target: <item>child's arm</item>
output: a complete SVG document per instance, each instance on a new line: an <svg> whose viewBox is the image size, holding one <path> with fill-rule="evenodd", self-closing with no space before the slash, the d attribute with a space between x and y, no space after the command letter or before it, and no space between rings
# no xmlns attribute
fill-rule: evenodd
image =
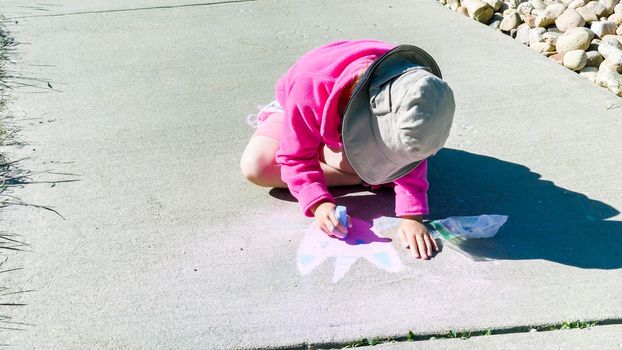
<svg viewBox="0 0 622 350"><path fill-rule="evenodd" d="M413 255L417 258L429 259L432 255L432 250L438 251L438 246L422 222L423 216L428 214L429 211L427 199L427 192L429 185L427 179L427 160L423 160L415 169L405 176L395 181L396 207L396 215L402 218L402 222L398 230L398 235L405 247L410 248Z"/></svg>
<svg viewBox="0 0 622 350"><path fill-rule="evenodd" d="M284 115L282 135L280 147L275 159L281 166L281 177L288 187L293 196L297 198L300 207L305 216L313 217L316 209L320 204L327 202L334 204L334 200L327 189L326 182L319 163L319 153L321 142L320 128L322 115L322 109L330 92L321 81L312 77L298 77L297 81L292 85L286 97L287 101L284 105Z"/></svg>

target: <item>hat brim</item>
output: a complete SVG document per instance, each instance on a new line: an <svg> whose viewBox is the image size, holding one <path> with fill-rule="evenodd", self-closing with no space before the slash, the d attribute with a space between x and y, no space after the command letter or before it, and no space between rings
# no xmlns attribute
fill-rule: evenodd
<svg viewBox="0 0 622 350"><path fill-rule="evenodd" d="M382 151L383 143L378 139L377 130L377 121L371 109L369 88L377 72L386 71L397 64L401 64L405 61L427 67L431 73L442 79L440 68L431 56L422 49L412 45L399 45L374 61L362 76L349 101L344 114L342 124L342 141L345 155L351 166L363 181L370 184L379 184L391 182L405 176L418 165L420 161L405 165L392 163ZM370 159L376 160L376 166L370 167ZM398 70L392 70L396 77L402 73ZM392 78L384 76L385 79Z"/></svg>

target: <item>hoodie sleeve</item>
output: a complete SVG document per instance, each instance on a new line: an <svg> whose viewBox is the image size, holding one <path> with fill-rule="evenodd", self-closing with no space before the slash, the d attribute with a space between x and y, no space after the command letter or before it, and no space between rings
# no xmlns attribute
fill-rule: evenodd
<svg viewBox="0 0 622 350"><path fill-rule="evenodd" d="M429 212L427 191L429 186L427 179L427 160L423 160L418 166L405 176L395 181L395 210L397 216L412 215L427 215Z"/></svg>
<svg viewBox="0 0 622 350"><path fill-rule="evenodd" d="M289 90L285 101L283 127L280 148L276 156L276 160L281 166L281 176L292 194L298 201L301 209L306 216L312 217L311 207L322 200L334 203L334 199L327 190L326 182L319 161L319 153L322 141L320 131L322 112L324 105L329 97L330 91L325 80L313 77L298 77Z"/></svg>

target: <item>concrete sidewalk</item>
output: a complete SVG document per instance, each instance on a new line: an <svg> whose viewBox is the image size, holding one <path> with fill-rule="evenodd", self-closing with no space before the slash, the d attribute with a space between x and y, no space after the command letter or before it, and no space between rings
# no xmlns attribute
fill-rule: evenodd
<svg viewBox="0 0 622 350"><path fill-rule="evenodd" d="M2 331L3 342L21 349L72 349L76 348L135 349L257 348L314 344L344 344L355 339L441 333L451 330L503 329L576 319L622 321L622 253L620 211L622 204L621 154L622 100L511 39L429 1L244 1L187 6L190 1L65 1L47 4L47 12L31 1L3 5L0 11L12 19L10 29L19 43L17 71L37 86L16 88L10 109L26 147L3 149L25 169L78 175L37 174L34 181L80 180L70 183L24 185L13 192L27 203L51 206L65 218L44 210L14 206L2 212L0 230L18 233L32 246L32 252L11 255L7 267L25 267L5 275L2 284L37 290L10 299L29 305L8 311L15 321L33 324L22 331ZM331 40L368 37L418 45L434 55L458 100L455 123L446 148L430 161L430 202L434 216L504 214L511 217L496 238L467 248L490 261L474 262L448 248L429 261L415 260L391 238L392 196L387 192L338 193L357 222L364 245L327 243L307 229L312 221L302 216L286 192L252 187L240 175L237 162L252 130L246 126L245 116L273 98L273 82L305 51Z"/></svg>

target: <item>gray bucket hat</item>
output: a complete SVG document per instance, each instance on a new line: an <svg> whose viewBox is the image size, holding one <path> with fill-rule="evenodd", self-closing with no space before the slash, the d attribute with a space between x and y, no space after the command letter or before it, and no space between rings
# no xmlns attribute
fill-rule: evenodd
<svg viewBox="0 0 622 350"><path fill-rule="evenodd" d="M422 49L411 45L400 45L375 60L359 81L346 108L342 123L342 141L346 158L362 180L370 184L380 184L393 181L407 174L423 160L442 148L449 134L455 109L453 92L446 82L442 80L440 69L432 57Z"/></svg>

